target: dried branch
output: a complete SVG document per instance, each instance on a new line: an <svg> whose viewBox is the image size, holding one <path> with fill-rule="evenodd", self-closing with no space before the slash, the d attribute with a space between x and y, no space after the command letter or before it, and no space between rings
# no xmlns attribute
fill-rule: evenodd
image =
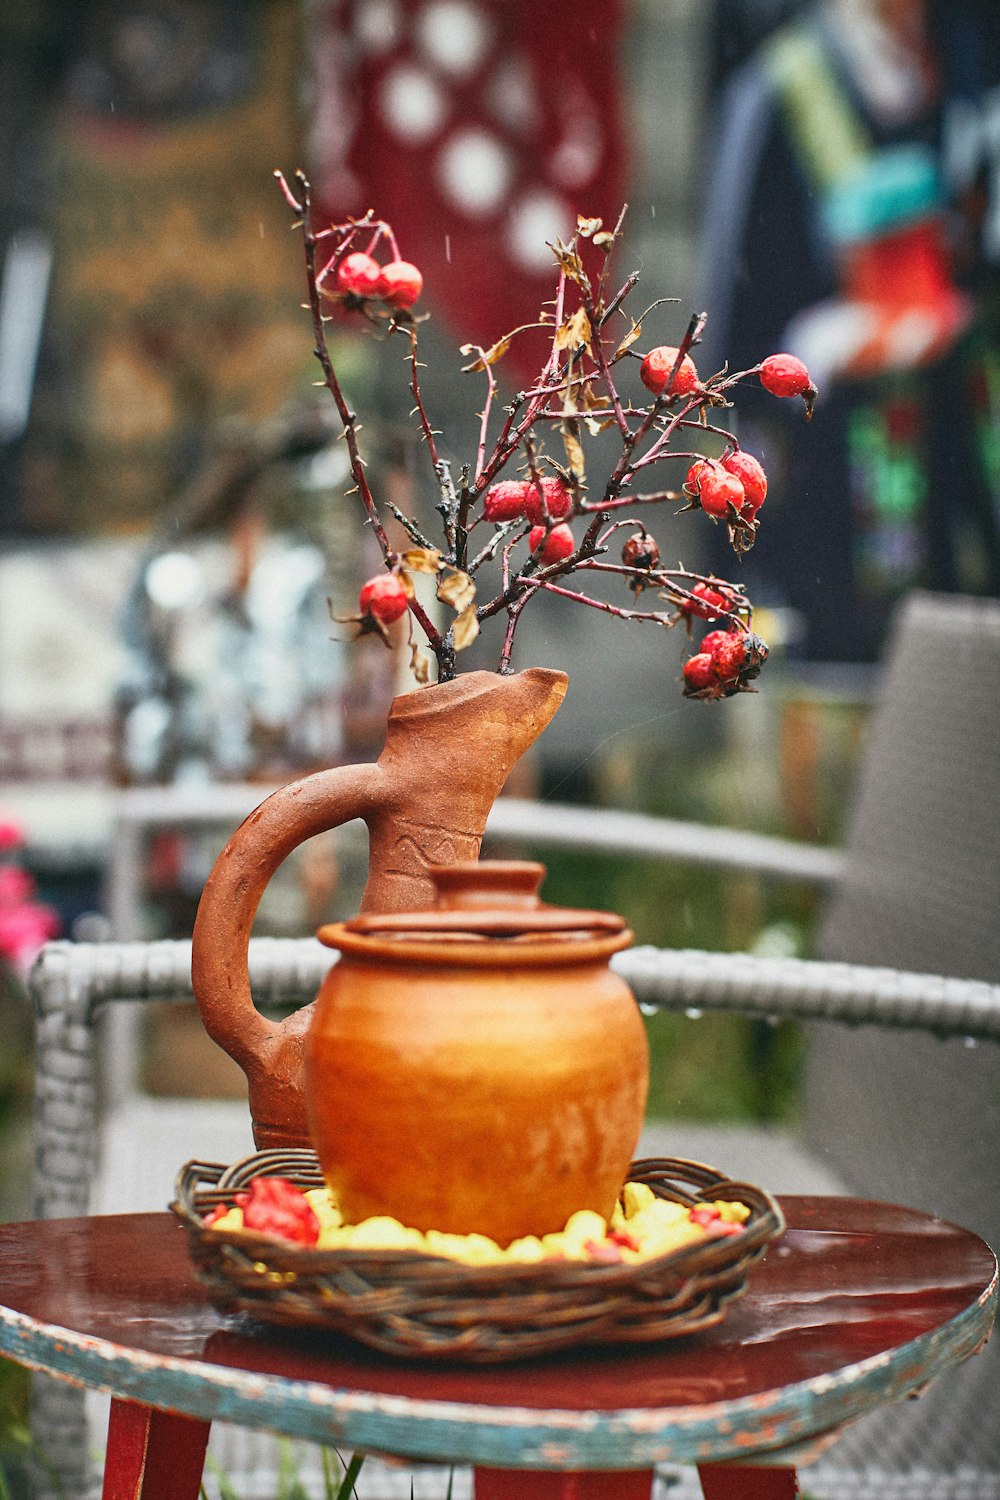
<svg viewBox="0 0 1000 1500"><path fill-rule="evenodd" d="M299 172L292 187L278 174L281 189L302 230L315 351L341 423L355 487L388 569L405 583L408 565L437 574L437 597L457 613L443 633L428 617L407 584L406 601L396 587L384 610L408 608L437 660L439 681L454 674L456 652L474 639L482 623L506 616L498 667L510 671L517 627L526 605L540 590L585 605L624 622L716 623L716 637L739 631L746 672L713 679L710 657L696 653L685 666L686 693L717 699L745 689L767 655L765 645L751 633L751 606L741 587L713 577L661 567L659 544L635 513L673 502L724 522L738 557L754 542L766 489L764 470L717 418L741 382L756 375L773 395L802 394L809 412L815 392L804 368L789 355L777 355L738 373L723 369L701 382L691 358L706 323L706 313L693 314L679 344L638 351L644 325L668 299L655 298L636 319L626 308L640 278L635 271L607 298L612 250L621 238L625 209L610 232L596 219L581 219L569 242L553 241L556 290L535 321L517 327L490 346L467 343L465 372L485 377L474 461L462 464L456 481L425 405L419 371L417 320L410 310L423 282L416 268L402 260L392 227L371 214L317 231L313 223L308 180ZM400 558L392 550L367 476L359 439L360 425L339 382L328 345L321 297L337 298L348 312L406 335L412 408L434 475L445 546L437 551L416 519L388 500L385 507L419 549ZM500 394L495 370L515 341L542 328L552 333L537 376L509 400L490 444ZM595 573L619 579L637 595L652 589L671 609L646 609L592 596L569 580ZM689 464L683 487L660 484L634 494L636 478L669 459ZM586 443L606 431L616 434L619 451L597 485ZM499 567L499 586L488 600L476 604L474 574ZM622 374L636 371L649 396L640 401L619 384ZM480 524L493 527L469 562L469 536ZM617 534L627 531L620 564L606 556ZM699 446L708 437L722 444L707 464ZM625 333L611 344L611 329L618 316L627 320ZM697 432L697 445L683 448L678 435ZM394 258L387 268L374 259L376 253ZM553 438L559 442L559 457L545 448ZM386 635L378 619L364 628Z"/></svg>

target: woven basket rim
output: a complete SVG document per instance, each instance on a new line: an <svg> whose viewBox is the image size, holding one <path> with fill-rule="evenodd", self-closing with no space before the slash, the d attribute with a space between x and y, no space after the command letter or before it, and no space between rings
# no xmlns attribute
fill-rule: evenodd
<svg viewBox="0 0 1000 1500"><path fill-rule="evenodd" d="M661 1256L633 1263L558 1260L472 1265L417 1250L311 1249L250 1232L217 1230L203 1223L202 1214L220 1201L230 1201L253 1175L284 1175L306 1187L323 1184L315 1152L299 1148L258 1152L230 1166L193 1160L180 1169L172 1210L187 1226L190 1253L215 1305L279 1325L332 1329L386 1352L407 1357L449 1357L481 1362L537 1356L582 1343L636 1343L699 1331L720 1321L728 1304L745 1290L747 1270L785 1226L780 1207L764 1189L730 1177L703 1163L668 1156L633 1161L627 1180L648 1182L658 1196L693 1203L727 1197L747 1204L752 1210L741 1235L703 1240Z"/></svg>

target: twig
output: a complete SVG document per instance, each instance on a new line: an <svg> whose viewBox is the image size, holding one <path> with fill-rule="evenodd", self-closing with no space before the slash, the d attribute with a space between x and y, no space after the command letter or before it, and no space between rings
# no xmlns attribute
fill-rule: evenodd
<svg viewBox="0 0 1000 1500"><path fill-rule="evenodd" d="M338 380L328 348L316 274L316 237L311 224L310 185L304 173L296 172L300 196L298 202L290 193L283 177L277 174L286 197L300 217L303 236L309 304L314 334L314 352L323 372L324 382L332 396L342 423L353 477L370 525L387 564L392 564L393 553L366 476L364 461L359 450L357 416L349 405ZM445 652L445 642L417 598L411 598L409 605L441 667Z"/></svg>

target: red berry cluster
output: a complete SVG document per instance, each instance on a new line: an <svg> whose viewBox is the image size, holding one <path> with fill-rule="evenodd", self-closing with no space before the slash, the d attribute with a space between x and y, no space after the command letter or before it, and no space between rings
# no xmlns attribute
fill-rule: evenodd
<svg viewBox="0 0 1000 1500"><path fill-rule="evenodd" d="M809 410L817 392L803 363L790 353L773 353L752 368L701 375L695 362L707 315L695 313L678 345L637 346L658 299L636 320L623 307L638 278L634 272L613 295L607 283L609 256L623 224L604 230L601 219L579 217L575 234L555 247L556 292L539 317L484 346L468 343L461 352L476 357L462 369L487 378L474 461L449 456L420 389L419 319L409 314L422 292L418 267L401 258L393 227L372 214L316 230L305 175L295 174L296 191L278 174L282 190L304 233L315 350L340 415L355 488L387 569L362 585L355 623L394 645L407 621L412 668L419 681L430 681L430 661L411 627L421 631L443 682L457 674L459 656L487 626L504 625L499 671L511 671L515 632L526 603L542 592L594 607L621 621L709 628L700 649L683 668L686 694L717 699L748 688L767 656L767 647L753 632L751 606L742 587L661 562L660 547L644 523L650 506L677 501L724 526L738 556L754 544L769 486L765 466L708 414L731 407L734 388L753 375L776 397L801 397ZM411 406L437 485L444 543L428 542L421 525L372 489L359 437L361 426L344 394L328 344L319 291L407 342ZM550 324L551 344L537 374L500 409L501 385L493 371L516 338ZM410 578L415 572L434 576L437 601L454 611L454 618L425 607ZM589 439L601 438L600 466L615 442L621 450L599 480L586 452ZM685 469L653 485L646 481L652 467L682 460ZM636 596L626 604L609 598L607 584L613 577ZM409 538L401 552L385 523L389 512ZM485 543L471 535L477 527L496 528ZM618 378L628 369L635 384L630 393Z"/></svg>
<svg viewBox="0 0 1000 1500"><path fill-rule="evenodd" d="M558 476L545 476L537 480L533 479L499 481L487 489L483 498L483 515L486 520L498 523L524 517L534 525L544 525L546 521L562 521L570 514L573 504L572 496L563 479Z"/></svg>
<svg viewBox="0 0 1000 1500"><path fill-rule="evenodd" d="M558 474L537 478L499 481L488 488L483 497L482 513L485 520L498 524L523 519L531 523L528 539L529 550L544 565L560 562L571 556L576 546L572 531L565 519L573 510L573 497L564 480Z"/></svg>
<svg viewBox="0 0 1000 1500"><path fill-rule="evenodd" d="M324 282L321 288L329 295L338 296L350 305L358 305L368 300L380 300L395 310L410 309L420 297L423 286L423 279L418 267L399 258L382 265L367 252L352 252L335 264L334 276L335 288L332 294Z"/></svg>
<svg viewBox="0 0 1000 1500"><path fill-rule="evenodd" d="M699 458L689 467L684 487L692 508L697 505L715 521L722 520L727 523L732 540L739 552L751 545L759 525L758 515L767 493L767 477L761 463L751 454L737 447L719 459Z"/></svg>
<svg viewBox="0 0 1000 1500"><path fill-rule="evenodd" d="M750 690L749 683L757 677L768 655L768 649L762 638L747 629L739 628L734 630L717 630L708 633L702 641L700 652L688 659L683 666L684 692L686 696L712 700L730 696L737 692Z"/></svg>

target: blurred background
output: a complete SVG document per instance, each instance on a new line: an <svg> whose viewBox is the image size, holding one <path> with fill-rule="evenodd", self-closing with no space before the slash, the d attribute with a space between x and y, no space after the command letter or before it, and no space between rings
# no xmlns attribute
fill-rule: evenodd
<svg viewBox="0 0 1000 1500"><path fill-rule="evenodd" d="M187 936L203 880L227 832L269 787L319 766L376 756L389 698L407 684L407 652L346 643L329 613L349 613L376 560L362 531L330 408L316 391L299 243L272 173L305 165L326 214L384 213L424 275L426 400L455 463L473 454L481 389L460 373L462 342L486 343L534 314L552 286L547 238L571 232L577 212L613 220L629 204L618 272L642 271L641 304L672 298L646 321L643 343L677 342L694 310L710 313L699 368L744 367L778 348L801 353L822 390L812 424L748 387L730 416L743 444L765 462L771 486L757 547L739 564L700 514L658 523L664 558L745 581L773 653L759 692L713 706L680 698L681 633L625 631L593 612L545 600L524 616L517 663L566 666L571 692L516 789L558 801L619 807L835 844L841 837L892 611L912 588L1000 593L998 266L1000 262L1000 18L991 0L714 0L578 0L572 9L512 0L113 0L76 5L10 0L0 19L0 175L0 739L6 1031L5 1108L24 1100L30 1026L18 977L43 938ZM808 954L816 896L757 878L553 853L547 895L624 911L642 942ZM677 1070L658 1070L653 1112L772 1119L794 1108L797 1042L780 1029L703 1019ZM339 319L331 334L339 370L363 419L373 481L404 508L425 514L433 501L394 345ZM259 930L295 934L355 908L366 857L348 835L304 850L269 891ZM196 1034L163 1038L155 1024L143 1043L146 1086L171 1093L227 1091L234 1081ZM508 394L531 375L511 358L496 369Z"/></svg>
<svg viewBox="0 0 1000 1500"><path fill-rule="evenodd" d="M306 167L324 213L341 218L374 207L424 273L425 398L455 465L474 455L481 393L458 351L531 319L553 288L547 239L572 232L576 215L628 216L616 272L642 271L636 307L669 297L644 324L643 345L678 342L693 311L709 312L699 369L742 368L781 348L801 354L822 392L811 424L748 387L730 417L743 445L763 460L771 483L756 548L739 564L701 514L657 521L664 559L744 581L772 653L758 693L711 705L681 698L682 632L625 631L594 612L543 600L524 617L516 663L565 666L571 691L514 790L563 803L622 808L836 845L843 834L893 612L913 589L1000 595L1000 8L983 0L576 0L572 7L505 0L7 0L0 17L0 1014L0 1213L27 1211L24 1125L30 1092L31 1029L22 976L44 939L187 937L203 881L227 834L271 787L317 767L377 756L389 699L407 685L408 652L348 643L330 614L348 614L377 559L361 526L330 404L317 391L299 242L272 173ZM622 911L643 943L808 956L817 913L815 891L749 875L551 852L547 898ZM726 1017L649 1019L658 1059L650 1116L778 1123L795 1115L801 1042L794 1029ZM339 371L362 418L373 487L433 523L433 496L394 342L370 338L342 318L330 330ZM302 850L271 884L257 930L297 935L356 909L366 854L350 831ZM203 1037L196 1017L172 1010L132 1037L144 1090L169 1095L239 1095L243 1082ZM496 370L508 396L533 373L511 358Z"/></svg>

